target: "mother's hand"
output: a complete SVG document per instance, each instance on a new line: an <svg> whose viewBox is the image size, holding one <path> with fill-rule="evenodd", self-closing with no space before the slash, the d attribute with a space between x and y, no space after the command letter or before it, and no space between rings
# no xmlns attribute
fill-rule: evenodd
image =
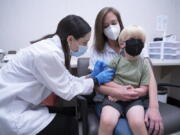
<svg viewBox="0 0 180 135"><path fill-rule="evenodd" d="M118 99L120 101L128 101L136 99L140 98L139 97L139 93L137 91L131 90L127 90L131 87L129 85L127 86L121 86L121 88L117 88L118 90L118 94L116 95L116 99Z"/></svg>
<svg viewBox="0 0 180 135"><path fill-rule="evenodd" d="M139 93L137 91L129 90L130 89L134 88L130 85L125 86L117 84L118 83L112 82L110 82L105 84L97 88L98 91L103 94L106 95L113 97L120 101L128 101L136 99L140 98L139 97Z"/></svg>
<svg viewBox="0 0 180 135"><path fill-rule="evenodd" d="M149 127L148 131L149 135L162 135L163 133L164 128L163 125L162 118L161 116L158 108L153 108L149 107L145 115L145 122L147 127Z"/></svg>

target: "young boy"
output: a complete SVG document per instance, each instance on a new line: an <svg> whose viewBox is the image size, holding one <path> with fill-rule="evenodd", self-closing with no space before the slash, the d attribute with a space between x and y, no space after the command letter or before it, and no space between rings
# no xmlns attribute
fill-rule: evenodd
<svg viewBox="0 0 180 135"><path fill-rule="evenodd" d="M120 56L116 57L111 61L109 66L110 68L114 68L116 71L115 76L113 80L113 82L105 84L114 88L117 84L122 85L126 85L128 90L136 91L141 90L147 90L148 88L149 79L148 62L145 62L145 60L139 56L144 46L145 40L145 35L142 28L138 26L130 26L123 29L118 39L118 42L120 46L123 50L124 52L124 56ZM109 96L104 99L103 104L103 108L101 114L99 131L99 135L112 135L115 127L117 123L120 116L126 116L128 120L128 122L131 128L134 135L148 135L144 121L144 109L141 98L139 98L135 100L125 102L121 101L117 101L114 97Z"/></svg>

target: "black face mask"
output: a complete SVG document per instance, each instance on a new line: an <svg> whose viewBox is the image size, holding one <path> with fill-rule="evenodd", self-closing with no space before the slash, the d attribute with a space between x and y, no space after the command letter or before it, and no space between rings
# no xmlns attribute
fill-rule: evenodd
<svg viewBox="0 0 180 135"><path fill-rule="evenodd" d="M144 44L140 39L136 39L132 38L128 40L127 39L125 49L128 54L132 56L138 56L141 52L144 46Z"/></svg>

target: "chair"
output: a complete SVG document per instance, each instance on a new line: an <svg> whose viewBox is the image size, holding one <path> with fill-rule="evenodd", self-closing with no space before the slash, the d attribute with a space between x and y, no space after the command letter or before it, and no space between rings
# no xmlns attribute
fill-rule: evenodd
<svg viewBox="0 0 180 135"><path fill-rule="evenodd" d="M99 125L99 121L95 113L94 108L94 103L92 99L93 95L93 94L89 96L78 96L77 99L78 104L80 113L80 116L82 120L83 135L97 135L98 125ZM164 134L167 135L175 132L180 131L180 108L177 107L172 105L160 102L159 101L160 112L162 116L164 125ZM87 75L89 72L88 68L89 62L89 58L80 58L78 59L77 68L77 72L78 76L80 76ZM159 86L168 87L176 87L180 88L180 85L169 84L165 83L161 83L157 85Z"/></svg>

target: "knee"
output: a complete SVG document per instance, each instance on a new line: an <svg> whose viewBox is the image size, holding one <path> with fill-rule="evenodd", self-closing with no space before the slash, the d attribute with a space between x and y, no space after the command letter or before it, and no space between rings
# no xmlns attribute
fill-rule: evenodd
<svg viewBox="0 0 180 135"><path fill-rule="evenodd" d="M134 120L130 120L129 123L131 127L136 129L137 128L138 129L144 126L144 124L145 124L143 119L132 119Z"/></svg>
<svg viewBox="0 0 180 135"><path fill-rule="evenodd" d="M113 128L114 129L116 125L117 122L112 120L112 118L108 117L101 117L100 123L102 127L103 126L105 129L112 129Z"/></svg>

